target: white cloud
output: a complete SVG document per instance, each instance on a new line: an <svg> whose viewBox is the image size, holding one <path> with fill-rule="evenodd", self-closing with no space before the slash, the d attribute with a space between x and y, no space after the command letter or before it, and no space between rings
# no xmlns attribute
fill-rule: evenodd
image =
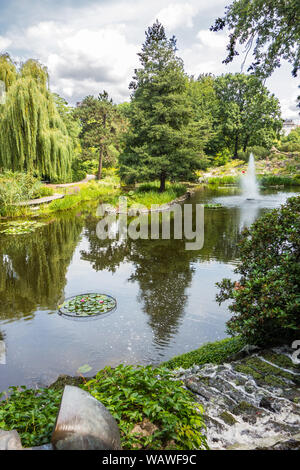
<svg viewBox="0 0 300 470"><path fill-rule="evenodd" d="M2 36L0 36L0 53L3 52L11 45L12 41L8 38L6 38Z"/></svg>
<svg viewBox="0 0 300 470"><path fill-rule="evenodd" d="M178 40L178 55L183 58L187 73L195 75L211 72L215 74L239 71L243 56L238 57L230 64L226 66L222 63L226 55L227 34L223 32L214 33L208 30L217 16L222 16L227 0L210 0L210 2L197 0L135 0L94 1L95 4L82 2L81 6L71 7L72 2L61 0L61 6L49 9L49 15L45 15L50 2L45 2L39 10L32 12L29 7L27 16L22 12L9 12L14 19L10 27L8 21L6 32L1 31L0 42L0 52L9 52L15 60L25 60L30 57L38 59L49 68L51 89L65 97L71 103L78 101L88 94L96 95L105 88L116 102L130 98L128 86L138 62L137 55L145 38L144 30L157 18L164 24L168 36L174 33ZM281 100L283 111L288 117L297 113L294 103L294 98L299 92L288 68L282 67L281 75L275 74L269 82L269 87ZM20 16L18 23L14 18ZM47 17L47 21L40 19Z"/></svg>
<svg viewBox="0 0 300 470"><path fill-rule="evenodd" d="M214 49L219 49L221 48L224 52L225 51L228 40L228 38L226 34L222 33L216 33L209 30L200 30L197 35L197 37L199 40L200 45L204 47L208 47Z"/></svg>
<svg viewBox="0 0 300 470"><path fill-rule="evenodd" d="M164 26L172 30L178 27L186 27L190 28L193 27L193 20L194 16L199 12L199 6L198 8L190 3L182 3L178 4L171 4L159 11L156 17Z"/></svg>

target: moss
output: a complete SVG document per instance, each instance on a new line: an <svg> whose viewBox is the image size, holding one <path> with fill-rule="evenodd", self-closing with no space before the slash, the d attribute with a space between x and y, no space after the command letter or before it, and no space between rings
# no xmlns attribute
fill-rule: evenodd
<svg viewBox="0 0 300 470"><path fill-rule="evenodd" d="M263 352L262 357L263 357L270 362L280 367L297 371L300 371L300 367L295 365L289 357L283 354L278 354L271 351L265 351L267 352Z"/></svg>
<svg viewBox="0 0 300 470"><path fill-rule="evenodd" d="M253 368L263 375L266 376L278 376L294 381L298 378L297 377L290 373L269 364L256 357L251 357L246 359L246 361L247 365Z"/></svg>
<svg viewBox="0 0 300 470"><path fill-rule="evenodd" d="M173 358L162 364L171 369L182 367L185 368L189 368L196 364L196 365L200 365L208 363L219 364L226 362L231 356L239 351L244 345L243 340L239 337L232 338L227 338L223 340L205 344L198 349Z"/></svg>
<svg viewBox="0 0 300 470"><path fill-rule="evenodd" d="M262 375L260 374L252 368L246 365L242 364L238 364L235 366L235 370L238 372L248 375L252 376L253 378L257 380L262 379Z"/></svg>
<svg viewBox="0 0 300 470"><path fill-rule="evenodd" d="M269 375L265 377L264 378L264 382L268 384L269 385L273 386L286 387L287 384L283 380L278 377L270 375Z"/></svg>
<svg viewBox="0 0 300 470"><path fill-rule="evenodd" d="M238 405L236 405L232 411L233 413L237 415L246 414L252 414L257 413L258 409L249 403L245 401L241 401Z"/></svg>
<svg viewBox="0 0 300 470"><path fill-rule="evenodd" d="M55 382L51 384L48 388L50 388L54 390L63 390L66 385L77 386L77 387L84 384L86 380L87 381L88 381L92 378L87 378L83 379L83 377L79 376L71 377L73 376L64 375L60 375Z"/></svg>
<svg viewBox="0 0 300 470"><path fill-rule="evenodd" d="M229 412L225 411L221 413L219 417L220 418L227 424L230 425L234 425L237 421Z"/></svg>

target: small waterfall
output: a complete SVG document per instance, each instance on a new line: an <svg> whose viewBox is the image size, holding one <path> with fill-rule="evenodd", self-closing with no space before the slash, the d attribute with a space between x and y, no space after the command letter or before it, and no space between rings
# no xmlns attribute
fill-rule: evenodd
<svg viewBox="0 0 300 470"><path fill-rule="evenodd" d="M259 196L259 191L255 173L255 162L253 154L251 152L249 159L247 173L241 177L241 186L243 193L243 197L244 195L246 199L257 199Z"/></svg>

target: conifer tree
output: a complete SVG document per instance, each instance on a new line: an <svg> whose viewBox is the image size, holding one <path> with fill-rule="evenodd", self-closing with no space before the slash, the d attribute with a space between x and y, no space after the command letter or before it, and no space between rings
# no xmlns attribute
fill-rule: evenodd
<svg viewBox="0 0 300 470"><path fill-rule="evenodd" d="M138 55L142 66L137 70L129 87L133 90L130 110L131 118L131 124L127 139L125 150L120 157L120 177L128 183L160 179L160 191L164 191L167 179L177 180L193 178L195 169L200 167L202 150L201 131L197 122L193 118L193 111L187 91L188 78L185 74L182 60L176 56L176 38L167 39L163 25L157 21L146 31L146 40L142 47L142 51Z"/></svg>

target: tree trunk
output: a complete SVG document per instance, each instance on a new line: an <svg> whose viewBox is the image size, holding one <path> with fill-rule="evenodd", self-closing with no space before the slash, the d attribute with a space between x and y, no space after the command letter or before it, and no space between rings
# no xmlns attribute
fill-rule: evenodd
<svg viewBox="0 0 300 470"><path fill-rule="evenodd" d="M102 137L100 145L99 154L99 162L97 176L97 180L100 180L102 177L102 170L103 160L104 148L103 137ZM105 130L106 126L106 114L104 114L103 119L103 127Z"/></svg>
<svg viewBox="0 0 300 470"><path fill-rule="evenodd" d="M234 154L233 158L236 159L238 158L238 135L236 135L235 140L234 150Z"/></svg>
<svg viewBox="0 0 300 470"><path fill-rule="evenodd" d="M249 136L248 138L247 136L243 146L243 152L245 152L248 145L249 140Z"/></svg>
<svg viewBox="0 0 300 470"><path fill-rule="evenodd" d="M166 176L165 173L162 173L160 176L160 186L159 191L160 193L165 191Z"/></svg>
<svg viewBox="0 0 300 470"><path fill-rule="evenodd" d="M99 157L99 161L97 175L97 180L100 180L102 177L102 172L103 156L103 145L100 146Z"/></svg>

